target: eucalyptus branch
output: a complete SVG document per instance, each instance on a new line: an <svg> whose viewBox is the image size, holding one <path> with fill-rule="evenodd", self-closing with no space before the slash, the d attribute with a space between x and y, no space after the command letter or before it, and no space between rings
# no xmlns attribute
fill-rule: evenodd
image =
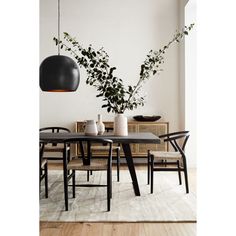
<svg viewBox="0 0 236 236"><path fill-rule="evenodd" d="M141 66L138 83L133 86L129 85L127 89L124 87L122 79L117 77L113 74L116 68L109 65L109 57L105 50L101 48L97 51L90 45L86 48L79 44L76 38L71 37L68 33L64 32L64 42L54 37L53 39L56 45L60 45L61 49L69 52L75 59L80 67L85 67L87 74L86 83L96 88L98 92L97 97L103 97L103 103L102 108L106 108L108 112L122 113L126 110L132 110L144 105L144 97L140 96L138 92L141 88L143 83L159 71L163 70L159 68L164 62L164 55L167 49L175 42L179 42L186 35L188 35L189 31L193 28L194 24L189 25L191 26L186 26L180 31L176 33L171 41L161 49L157 51L150 50L146 58Z"/></svg>
<svg viewBox="0 0 236 236"><path fill-rule="evenodd" d="M189 31L193 28L194 24L189 25L191 26L186 26L180 31L176 33L171 41L161 49L157 51L150 50L148 55L144 62L141 66L140 77L137 83L133 88L133 89L128 98L128 100L127 105L129 102L141 87L142 83L146 80L150 78L152 71L152 75L156 74L159 69L160 72L159 65L164 63L164 57L163 55L165 52L170 46L172 44L175 42L180 42L180 40L185 36L183 35L188 35Z"/></svg>

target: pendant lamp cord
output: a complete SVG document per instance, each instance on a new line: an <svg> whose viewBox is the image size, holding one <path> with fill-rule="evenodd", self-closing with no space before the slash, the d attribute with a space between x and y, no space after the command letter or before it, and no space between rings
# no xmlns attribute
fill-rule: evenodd
<svg viewBox="0 0 236 236"><path fill-rule="evenodd" d="M60 0L58 0L58 41L59 39L58 48L58 55L60 55Z"/></svg>

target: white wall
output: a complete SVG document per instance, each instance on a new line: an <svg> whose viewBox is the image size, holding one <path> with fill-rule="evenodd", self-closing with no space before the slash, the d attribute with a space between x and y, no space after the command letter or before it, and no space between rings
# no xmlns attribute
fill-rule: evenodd
<svg viewBox="0 0 236 236"><path fill-rule="evenodd" d="M195 26L189 35L190 36L185 38L185 124L186 130L190 130L190 137L186 152L189 159L189 166L196 166L197 152L197 143L196 139L197 129L197 124L196 120L197 116L197 103L196 101L197 97L196 92L197 94L196 86L197 88L196 65L197 65L196 60L197 47L196 38L197 38L196 33L196 27L197 29L196 20L196 0L189 0L185 7L185 24L188 25L195 22Z"/></svg>
<svg viewBox="0 0 236 236"><path fill-rule="evenodd" d="M191 23L195 23L195 25L188 36L181 43L179 49L179 57L180 55L179 66L180 71L179 82L180 102L179 119L180 123L179 124L180 130L190 130L190 137L188 143L186 147L186 154L188 158L188 166L192 167L196 167L196 154L197 150L196 137L196 129L197 131L196 122L196 0L181 0L179 5L180 9L180 26L184 28L184 25L190 25Z"/></svg>
<svg viewBox="0 0 236 236"><path fill-rule="evenodd" d="M180 42L179 47L179 92L179 129L181 130L185 130L185 39L184 39ZM188 1L189 0L179 0L179 22L180 28L183 28L185 25L185 7Z"/></svg>
<svg viewBox="0 0 236 236"><path fill-rule="evenodd" d="M140 66L150 49L158 49L168 42L172 37L178 27L178 0L98 0L94 1L88 0L61 0L61 32L66 31L78 39L82 45L86 46L91 43L96 48L104 47L110 56L110 64L117 67L116 75L123 79L126 84L135 84L138 79ZM55 125L60 125L72 128L75 120L96 119L98 112L102 114L105 120L113 120L113 114L108 114L105 109L101 109L102 101L95 97L96 93L95 89L85 84L86 75L85 71L81 68L81 82L77 91L73 93L49 93L40 91L40 126ZM178 56L178 45L176 45L167 52L165 63L163 66L164 71L159 76L155 76L149 81L145 85L142 92L147 95L147 102L145 106L131 112L126 113L127 117L140 114L157 114L162 116L164 121L170 121L170 129L174 130L178 129L179 123L179 105L178 98L179 94L178 81L179 77ZM57 33L57 0L40 0L40 61L50 55L57 53L57 49L52 39Z"/></svg>

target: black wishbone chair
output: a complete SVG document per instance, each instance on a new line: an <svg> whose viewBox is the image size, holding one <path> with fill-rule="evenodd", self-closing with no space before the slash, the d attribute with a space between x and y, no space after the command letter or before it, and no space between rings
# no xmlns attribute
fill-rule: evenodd
<svg viewBox="0 0 236 236"><path fill-rule="evenodd" d="M41 182L44 178L45 186L45 198L48 198L48 171L47 160L43 159L43 155L44 151L45 143L40 141L40 144L39 149L40 147L39 154L39 193L41 189Z"/></svg>
<svg viewBox="0 0 236 236"><path fill-rule="evenodd" d="M45 144L44 151L44 153L50 153L50 156L43 157L44 159L51 160L62 160L63 158L64 147L63 144L60 144L55 143L51 144ZM61 133L70 133L70 130L68 128L62 127L43 127L45 128L40 128L39 132L44 132ZM60 156L55 156L55 153L59 153L62 155ZM67 150L67 152L71 152L70 151L70 147L68 147ZM70 154L68 153L68 159L70 156Z"/></svg>
<svg viewBox="0 0 236 236"><path fill-rule="evenodd" d="M154 173L154 171L178 171L179 181L180 186L182 183L181 174L181 170L182 172L183 170L185 179L186 193L189 193L188 179L187 170L187 163L186 159L185 150L186 144L190 135L189 136L189 131L180 131L178 132L177 132L161 135L158 137L164 139L164 142L169 142L173 148L175 150L173 151L156 151L148 150L147 167L148 165L148 185L150 182L150 178L151 180L151 193L153 193ZM175 167L172 166L174 165Z"/></svg>
<svg viewBox="0 0 236 236"><path fill-rule="evenodd" d="M65 184L64 182L65 190L64 188L65 194L65 209L68 210L68 183L72 177L72 188L73 198L75 198L75 187L107 187L107 211L110 211L110 200L112 196L112 145L113 141L108 139L94 138L72 138L65 140L64 144L66 149L70 144L80 144L81 157L76 156L71 159L67 164L64 169L64 173L68 173L68 169L72 171L71 175L67 175L67 180ZM107 184L79 184L81 185L76 184L76 171L107 171ZM102 145L106 143L109 147L107 158L104 158L104 162L100 162L97 160L91 158L91 145L94 143L98 143ZM87 154L85 154L83 145L86 144L87 146Z"/></svg>

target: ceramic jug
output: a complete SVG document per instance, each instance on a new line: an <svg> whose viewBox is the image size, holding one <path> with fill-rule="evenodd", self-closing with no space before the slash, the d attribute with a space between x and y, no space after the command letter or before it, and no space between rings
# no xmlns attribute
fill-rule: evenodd
<svg viewBox="0 0 236 236"><path fill-rule="evenodd" d="M97 126L95 120L87 120L86 122L85 131L85 135L87 135L96 136L98 133Z"/></svg>

